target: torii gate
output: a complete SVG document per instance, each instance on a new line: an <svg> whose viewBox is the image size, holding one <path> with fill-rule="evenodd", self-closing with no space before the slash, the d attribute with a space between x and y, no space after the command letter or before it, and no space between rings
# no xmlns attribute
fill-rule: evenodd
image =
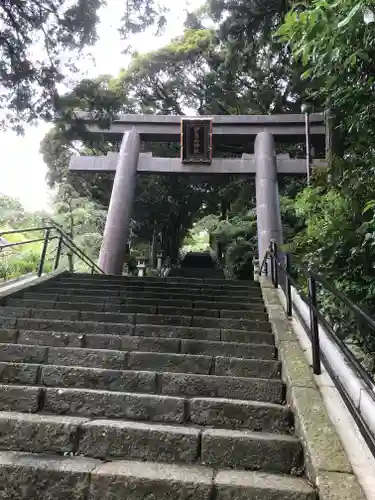
<svg viewBox="0 0 375 500"><path fill-rule="evenodd" d="M275 140L290 143L300 142L305 136L305 116L292 114L259 116L255 115L237 116L188 117L155 115L122 115L112 123L109 129L102 129L87 113L78 113L77 118L84 122L89 131L104 134L112 138L122 137L120 153L110 153L106 156L77 156L71 158L69 169L73 171L115 172L114 181L98 264L107 274L122 275L136 183L137 172L180 174L255 174L259 259L263 258L271 238L282 244L282 230L280 213L277 174L307 175L307 159L292 159L286 154L275 156ZM325 114L310 114L310 126L311 146L322 156L327 156L330 140ZM181 158L163 158L153 157L152 153L140 153L141 140L152 142L181 142ZM254 154L242 154L241 158L228 159L212 157L217 144L243 145L254 142ZM314 160L313 164L322 163Z"/></svg>

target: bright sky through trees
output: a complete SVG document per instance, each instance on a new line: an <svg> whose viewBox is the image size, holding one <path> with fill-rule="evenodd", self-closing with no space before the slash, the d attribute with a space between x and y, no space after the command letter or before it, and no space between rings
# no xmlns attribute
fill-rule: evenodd
<svg viewBox="0 0 375 500"><path fill-rule="evenodd" d="M50 194L45 182L46 167L39 153L39 146L49 127L46 123L41 123L36 127L28 127L23 137L18 136L13 132L0 132L0 193L18 198L27 210L35 210L45 208L49 205ZM122 53L125 43L121 40L118 30L124 0L108 0L108 6L102 9L100 15L99 40L92 52L95 58L95 65L89 57L79 65L83 76L93 77L103 74L116 75L122 67L126 66L129 58ZM178 35L182 32L186 8L193 9L202 4L202 0L164 0L164 4L170 9L168 25L163 35L156 38L149 32L143 33L131 39L132 47L141 52L145 52L156 49L164 44L170 39Z"/></svg>

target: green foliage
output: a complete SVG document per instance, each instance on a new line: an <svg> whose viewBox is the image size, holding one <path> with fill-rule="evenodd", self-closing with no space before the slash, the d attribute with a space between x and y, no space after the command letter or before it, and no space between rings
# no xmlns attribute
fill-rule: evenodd
<svg viewBox="0 0 375 500"><path fill-rule="evenodd" d="M65 77L74 66L73 59L77 57L82 48L93 43L96 39L96 25L98 21L97 11L103 2L99 0L26 0L22 1L3 0L0 4L0 81L2 88L0 103L0 109L8 112L6 118L1 121L3 126L13 125L17 130L21 130L22 121L29 121L39 117L51 120L58 105L57 85L62 83ZM71 58L67 57L70 52Z"/></svg>
<svg viewBox="0 0 375 500"><path fill-rule="evenodd" d="M44 238L44 231L28 231L28 229L47 226L52 222L58 224L74 241L76 245L82 249L85 254L95 261L98 257L105 217L105 211L95 203L85 198L80 197L69 185L60 185L53 204L54 210L51 221L50 215L45 213L27 213L18 201L3 195L0 199L0 213L2 217L0 221L0 236L4 233L3 239L10 243L25 243L14 247L0 249L0 279L5 280L36 271L40 260L43 242L39 241L31 243L26 243L31 240ZM66 268L87 272L88 268L81 260L73 256L67 247L63 246L63 250L60 264ZM51 240L48 246L44 272L52 270L57 248L57 240ZM25 231L8 235L8 231L21 230ZM10 210L13 209L9 218Z"/></svg>
<svg viewBox="0 0 375 500"><path fill-rule="evenodd" d="M373 63L375 52L374 40L375 30L375 23L365 24L364 15L367 8L374 9L373 3L365 0L339 0L332 2L321 0L314 0L303 7L299 3L286 15L285 22L279 31L279 39L289 44L295 61L303 65L304 70L303 77L310 82L310 94L312 98L324 99L325 105L336 109L351 141L355 135L356 149L360 143L366 143L370 137L373 141L374 121L372 110L374 103L374 94L373 89L375 74ZM367 137L360 137L364 133Z"/></svg>
<svg viewBox="0 0 375 500"><path fill-rule="evenodd" d="M375 256L374 233L374 206L375 192L373 151L375 142L374 95L375 68L373 64L375 53L374 39L375 23L365 23L365 13L374 8L373 2L352 0L328 2L324 0L313 0L305 4L299 3L290 10L278 32L278 39L288 44L294 61L302 66L304 72L302 76L308 84L311 101L318 100L333 109L334 157L327 170L321 172L314 180L313 185L298 196L294 206L296 217L302 221L302 228L292 241L292 247L299 257L316 269L350 298L374 316L375 312L374 262ZM335 325L340 335L353 337L366 352L375 352L375 332L368 331L350 315L348 309L330 295L320 290L320 301L326 313Z"/></svg>
<svg viewBox="0 0 375 500"><path fill-rule="evenodd" d="M4 195L0 195L0 236L4 239L4 243L12 243L25 242L34 239L43 238L43 232L27 232L26 229L43 225L43 213L39 213L31 214L25 211L22 205L19 201ZM35 272L41 255L41 242L35 242L8 248L0 248L0 281L2 281L31 272ZM6 234L13 229L25 229L25 231L15 234Z"/></svg>
<svg viewBox="0 0 375 500"><path fill-rule="evenodd" d="M243 238L240 238L231 243L226 249L225 258L225 263L230 275L231 276L236 279L252 280L253 276L253 260L256 255L256 246L254 245L254 241L248 241Z"/></svg>

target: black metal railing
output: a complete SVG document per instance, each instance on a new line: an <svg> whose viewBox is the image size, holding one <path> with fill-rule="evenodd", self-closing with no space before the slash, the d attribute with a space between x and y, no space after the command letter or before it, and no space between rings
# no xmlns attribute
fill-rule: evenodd
<svg viewBox="0 0 375 500"><path fill-rule="evenodd" d="M8 242L0 245L0 255L14 248L16 248L34 243L41 243L41 251L39 261L37 267L36 272L39 277L43 274L45 270L46 260L48 249L51 242L56 241L54 261L52 267L53 270L57 270L60 266L63 250L67 249L70 253L74 255L90 269L92 274L105 274L103 270L88 256L81 250L61 227L53 224L41 227L17 229L15 230L9 230L0 232L0 237L18 234L30 234L44 235L35 238L31 238L24 241L16 242Z"/></svg>
<svg viewBox="0 0 375 500"><path fill-rule="evenodd" d="M329 293L348 308L358 320L359 324L365 325L375 333L375 321L364 311L344 294L333 286L321 275L309 269L298 261L292 270L292 257L288 252L280 251L275 240L271 240L269 247L263 259L260 269L260 274L270 275L274 288L282 287L286 300L286 313L290 318L294 312L310 339L312 347L313 367L314 374L321 375L321 362L323 362L327 371L352 415L373 455L375 456L375 436L347 391L336 371L321 349L319 333L319 323L330 340L342 354L347 364L361 380L369 395L375 404L375 383L373 378L345 343L338 335L323 313L319 304L317 290L318 286ZM309 316L308 323L292 298L292 286L298 292L300 299L308 306ZM297 268L300 278L307 280L303 286L292 276Z"/></svg>

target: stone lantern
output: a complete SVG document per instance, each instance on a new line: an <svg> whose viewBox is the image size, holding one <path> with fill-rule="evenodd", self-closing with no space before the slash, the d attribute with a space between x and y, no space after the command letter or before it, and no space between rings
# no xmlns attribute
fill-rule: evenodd
<svg viewBox="0 0 375 500"><path fill-rule="evenodd" d="M144 255L140 255L137 260L138 277L145 277L147 265L146 267L146 258Z"/></svg>

